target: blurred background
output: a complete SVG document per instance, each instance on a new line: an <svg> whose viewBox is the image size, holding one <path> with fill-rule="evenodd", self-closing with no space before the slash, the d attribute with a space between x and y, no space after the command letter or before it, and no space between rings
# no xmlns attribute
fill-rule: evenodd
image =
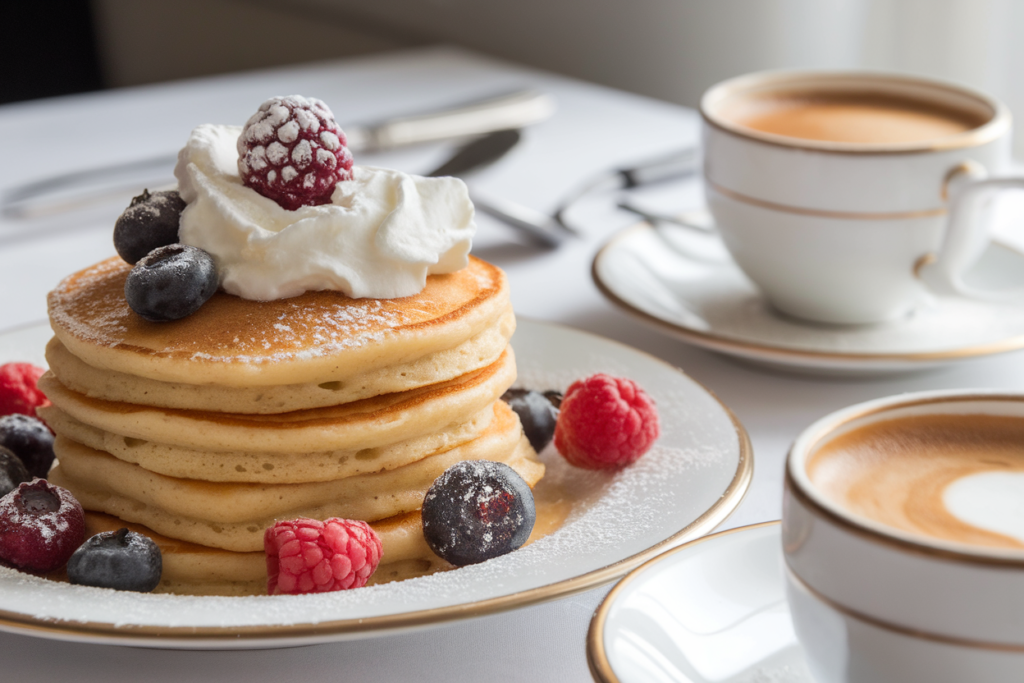
<svg viewBox="0 0 1024 683"><path fill-rule="evenodd" d="M0 83L0 101L6 102L378 52L441 42L464 46L486 54L693 107L708 85L740 73L775 68L871 68L915 73L958 81L991 92L1024 117L1024 42L1017 38L1024 25L1024 3L1017 0L539 0L227 0L67 0L55 3L7 2L0 13L9 29L0 49L5 64Z"/></svg>

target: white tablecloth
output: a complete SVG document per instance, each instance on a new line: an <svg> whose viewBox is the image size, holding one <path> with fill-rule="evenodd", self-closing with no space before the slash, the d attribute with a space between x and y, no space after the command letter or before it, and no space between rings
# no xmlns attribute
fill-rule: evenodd
<svg viewBox="0 0 1024 683"><path fill-rule="evenodd" d="M551 210L566 193L599 171L697 143L698 117L691 110L442 48L432 48L369 58L18 104L0 107L0 143L5 152L0 168L0 189L59 173L176 151L194 125L204 122L243 122L267 96L295 93L318 97L329 103L341 124L426 109L530 84L553 94L559 108L552 119L527 131L522 144L496 165L469 179L477 187L541 210ZM79 645L0 633L1 679L29 683L60 680L111 683L118 681L398 681L590 681L583 643L590 618L609 586L519 611L402 635L331 645L257 652L179 652ZM613 197L601 196L583 201L571 215L585 235L552 252L521 245L510 231L482 216L475 253L502 266L510 276L516 314L575 326L625 342L680 366L732 408L749 432L755 449L755 477L747 497L725 526L737 526L780 517L782 460L792 439L815 418L855 402L906 391L964 387L1024 388L1024 355L1012 353L911 376L856 380L830 380L767 372L685 345L636 324L605 301L590 280L590 263L601 243L635 219L613 207ZM62 216L37 221L33 236L24 234L24 224L0 218L0 331L45 318L44 294L64 275L112 254L111 228L126 199L121 197L80 210L71 222ZM445 157L450 148L435 145L360 160L415 171L426 171ZM681 209L700 205L699 180L648 196L647 201Z"/></svg>

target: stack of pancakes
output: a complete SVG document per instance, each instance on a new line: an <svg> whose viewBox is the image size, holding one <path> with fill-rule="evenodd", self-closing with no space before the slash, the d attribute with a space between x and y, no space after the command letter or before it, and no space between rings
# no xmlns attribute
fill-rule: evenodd
<svg viewBox="0 0 1024 683"><path fill-rule="evenodd" d="M515 364L509 340L515 327L505 276L499 269L475 258L460 272L431 276L420 294L392 300L352 299L336 291L310 292L287 300L256 302L218 293L191 317L170 323L148 323L129 309L122 292L130 266L116 257L66 278L49 297L49 313L55 336L46 348L50 371L38 383L54 405L39 412L56 433L57 464L48 479L71 490L86 510L91 532L128 526L155 539L164 552L163 591L198 594L264 593L267 585L262 533L278 519L338 517L368 521L382 539L383 555L374 583L424 574L448 566L431 552L423 537L419 511L426 490L445 469L462 460L483 459L508 463L533 487L545 472L523 434L517 417L499 398L515 379Z"/></svg>

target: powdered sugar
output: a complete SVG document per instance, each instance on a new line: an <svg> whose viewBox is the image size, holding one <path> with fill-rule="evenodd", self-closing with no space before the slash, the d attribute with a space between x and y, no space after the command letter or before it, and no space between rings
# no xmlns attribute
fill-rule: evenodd
<svg viewBox="0 0 1024 683"><path fill-rule="evenodd" d="M163 355L185 354L192 359L241 364L261 364L320 357L382 341L405 325L412 325L430 315L408 310L387 300L339 298L320 300L313 309L297 299L261 303L261 313L277 321L269 324L252 324L243 310L237 319L219 318L222 324L198 337L186 334L175 335L162 343ZM55 327L65 330L74 337L98 346L115 347L133 337L132 330L138 321L125 300L120 273L127 272L128 266L118 259L109 259L66 279L51 294L50 316ZM246 329L249 334L239 335L238 329ZM217 306L215 299L206 306ZM424 306L437 305L432 300Z"/></svg>
<svg viewBox="0 0 1024 683"><path fill-rule="evenodd" d="M568 466L550 446L541 456L549 469L535 490L538 500L571 500L571 512L565 524L554 533L512 553L475 565L407 581L321 595L237 598L140 595L58 584L0 568L0 609L57 620L171 627L224 627L226 637L186 641L189 647L245 647L253 644L231 639L237 627L361 621L363 630L347 636L328 627L319 635L292 642L268 634L268 643L313 642L363 636L389 625L379 619L398 618L391 626L402 625L403 614L439 609L438 617L459 612L457 606L502 598L540 589L550 598L616 578L648 556L653 548L665 549L686 539L684 530L720 502L725 506L689 534L706 532L739 500L736 488L723 497L743 469L738 431L726 410L698 384L656 359L593 336L558 327L521 321L513 341L521 371L519 385L537 389L563 389L574 379L601 371L629 377L640 383L656 401L663 416L663 434L651 452L633 466L615 473L582 471ZM173 638L155 643L174 647Z"/></svg>

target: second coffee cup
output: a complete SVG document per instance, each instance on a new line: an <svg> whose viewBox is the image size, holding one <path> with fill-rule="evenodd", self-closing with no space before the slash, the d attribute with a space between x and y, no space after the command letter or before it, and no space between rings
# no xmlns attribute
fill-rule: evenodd
<svg viewBox="0 0 1024 683"><path fill-rule="evenodd" d="M775 72L738 77L711 88L701 100L707 205L733 258L776 308L789 315L813 321L843 324L877 323L902 317L918 306L927 292L984 298L1005 296L970 290L960 277L987 245L988 236L980 224L978 199L994 189L1024 186L1024 179L988 179L1008 166L1011 128L1009 109L990 97L960 86L919 78L877 73L817 72Z"/></svg>
<svg viewBox="0 0 1024 683"><path fill-rule="evenodd" d="M1019 502L1024 461L1019 445L1024 439L1024 393L981 390L908 393L859 404L828 415L806 429L793 444L786 462L782 531L787 594L794 625L815 678L820 683L996 683L1021 679L1024 664L1024 523Z"/></svg>

